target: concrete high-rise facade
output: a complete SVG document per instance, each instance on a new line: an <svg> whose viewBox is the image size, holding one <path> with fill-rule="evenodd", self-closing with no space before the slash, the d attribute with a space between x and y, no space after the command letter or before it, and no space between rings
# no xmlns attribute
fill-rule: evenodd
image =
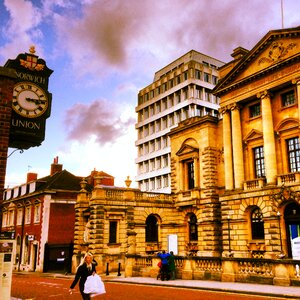
<svg viewBox="0 0 300 300"><path fill-rule="evenodd" d="M177 127L178 123L191 117L209 115L218 116L219 103L219 99L210 93L218 81L218 68L225 64L221 61L193 50L192 50L155 73L153 83L142 89L138 95L138 104L136 108L137 116L137 122L136 127L138 136L136 143L138 150L138 156L136 160L137 168L137 172L136 181L142 191L147 191L163 193L171 193L171 182L170 178L171 170L170 157L171 149L168 134L172 128Z"/></svg>

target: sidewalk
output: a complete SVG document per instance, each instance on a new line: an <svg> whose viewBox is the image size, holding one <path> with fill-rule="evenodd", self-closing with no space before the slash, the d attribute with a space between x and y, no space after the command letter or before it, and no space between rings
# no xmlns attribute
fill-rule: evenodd
<svg viewBox="0 0 300 300"><path fill-rule="evenodd" d="M134 284L155 285L166 286L170 286L180 288L187 288L205 290L213 290L218 291L238 293L242 293L254 295L259 295L271 297L275 299L278 297L290 299L300 299L300 287L288 286L289 287L269 285L255 284L246 283L228 282L213 281L191 280L181 280L181 279L165 281L157 280L156 278L144 277L118 277L110 278L110 276L103 277L103 281L114 282L121 282Z"/></svg>

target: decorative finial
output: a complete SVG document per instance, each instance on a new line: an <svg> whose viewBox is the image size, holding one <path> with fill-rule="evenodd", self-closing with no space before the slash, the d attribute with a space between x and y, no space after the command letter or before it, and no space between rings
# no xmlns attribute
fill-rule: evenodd
<svg viewBox="0 0 300 300"><path fill-rule="evenodd" d="M131 184L132 181L130 180L130 176L127 176L127 179L125 181L126 187L129 188Z"/></svg>
<svg viewBox="0 0 300 300"><path fill-rule="evenodd" d="M31 54L35 54L36 50L35 52L35 46L33 45L31 45L29 49L29 51Z"/></svg>

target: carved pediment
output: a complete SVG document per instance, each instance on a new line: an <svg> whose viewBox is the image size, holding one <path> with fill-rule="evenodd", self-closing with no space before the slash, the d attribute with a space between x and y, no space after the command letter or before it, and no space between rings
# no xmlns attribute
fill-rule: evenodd
<svg viewBox="0 0 300 300"><path fill-rule="evenodd" d="M263 137L263 136L262 132L258 131L259 130L252 129L246 136L244 139L245 144L246 143L250 143L248 142L258 139L262 139Z"/></svg>
<svg viewBox="0 0 300 300"><path fill-rule="evenodd" d="M275 130L276 132L280 133L284 131L294 129L299 127L299 120L295 118L288 118L279 123Z"/></svg>
<svg viewBox="0 0 300 300"><path fill-rule="evenodd" d="M233 88L238 85L249 83L253 78L253 80L265 75L268 72L279 68L281 64L285 63L290 60L300 56L300 27L287 29L277 30L271 31L267 34L255 45L253 49L246 53L244 55L236 65L220 80L219 84L215 87L214 91L217 95Z"/></svg>
<svg viewBox="0 0 300 300"><path fill-rule="evenodd" d="M179 156L185 156L191 154L199 153L199 149L189 145L185 144L183 144L179 150L180 151L177 151L176 155Z"/></svg>

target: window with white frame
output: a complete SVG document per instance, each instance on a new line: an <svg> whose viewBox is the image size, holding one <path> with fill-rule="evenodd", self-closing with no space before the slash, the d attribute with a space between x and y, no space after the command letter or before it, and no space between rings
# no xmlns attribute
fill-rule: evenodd
<svg viewBox="0 0 300 300"><path fill-rule="evenodd" d="M41 204L42 203L36 203L34 207L34 223L39 223L40 221Z"/></svg>
<svg viewBox="0 0 300 300"><path fill-rule="evenodd" d="M23 212L23 208L21 207L20 206L17 210L17 221L16 225L20 226L21 225L22 225Z"/></svg>
<svg viewBox="0 0 300 300"><path fill-rule="evenodd" d="M12 208L8 210L8 218L7 225L9 226L13 226L14 224L14 220L15 212L14 208Z"/></svg>
<svg viewBox="0 0 300 300"><path fill-rule="evenodd" d="M292 172L299 172L300 170L300 148L299 137L293 137L295 138L288 139L286 140L287 146L288 155L289 171Z"/></svg>
<svg viewBox="0 0 300 300"><path fill-rule="evenodd" d="M4 211L2 215L2 227L7 227L8 212L6 211Z"/></svg>
<svg viewBox="0 0 300 300"><path fill-rule="evenodd" d="M25 208L25 224L30 224L31 222L31 206L29 205L28 204Z"/></svg>

